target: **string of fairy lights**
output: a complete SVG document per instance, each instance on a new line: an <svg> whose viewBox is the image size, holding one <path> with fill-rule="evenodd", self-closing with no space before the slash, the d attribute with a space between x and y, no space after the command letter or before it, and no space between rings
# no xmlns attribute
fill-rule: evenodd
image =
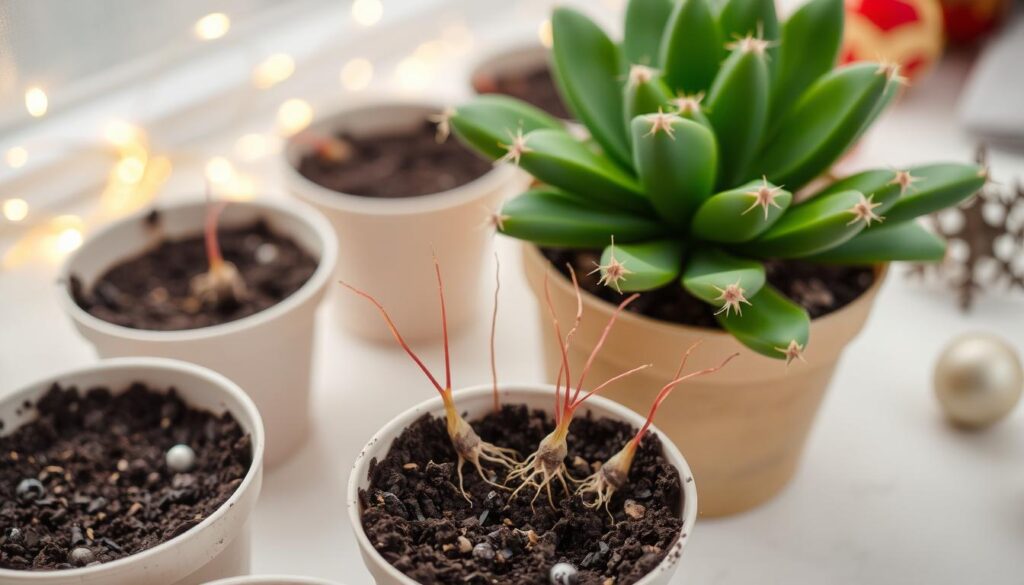
<svg viewBox="0 0 1024 585"><path fill-rule="evenodd" d="M84 217L70 214L50 215L35 209L22 197L6 197L0 204L2 222L22 228L25 234L0 256L0 268L10 269L38 259L56 263L83 243L85 227L99 221L113 219L141 208L151 201L172 173L172 154L152 152L145 129L124 120L112 120L103 128L102 135L89 148L109 156L112 162L95 215ZM203 173L218 195L235 200L252 199L257 189L256 180L238 169L232 161L255 162L278 151L283 138L302 130L313 121L314 109L305 99L289 97L278 105L273 131L244 133L235 140L231 156L219 155L203 161ZM427 89L445 58L469 54L473 47L474 37L464 23L455 22L442 28L439 38L423 42L409 55L397 61L393 73L395 83L402 89L413 91ZM284 51L264 56L251 70L251 85L260 90L270 89L290 78L296 70L295 58ZM370 87L376 75L374 63L366 57L354 56L342 63L338 78L343 90L357 92ZM193 24L192 33L200 42L213 42L229 34L233 22L227 13L217 12L203 15ZM355 0L350 7L352 21L360 27L374 27L385 16L382 0ZM45 118L50 108L50 98L45 87L34 85L25 88L24 107L32 118ZM20 169L32 161L32 144L10 146L3 154L2 163L10 169ZM550 21L543 20L535 33L542 44L551 46Z"/></svg>

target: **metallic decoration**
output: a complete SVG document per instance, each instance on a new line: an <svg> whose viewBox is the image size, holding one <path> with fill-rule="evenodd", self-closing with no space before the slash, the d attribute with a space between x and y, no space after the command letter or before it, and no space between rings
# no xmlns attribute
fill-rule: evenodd
<svg viewBox="0 0 1024 585"><path fill-rule="evenodd" d="M934 374L934 386L937 398L946 416L954 423L960 426L975 428L987 427L1007 416L1019 400L1024 390L1024 371L1016 351L1002 339L988 334L977 333L964 335L955 339L944 349L937 362Z"/></svg>

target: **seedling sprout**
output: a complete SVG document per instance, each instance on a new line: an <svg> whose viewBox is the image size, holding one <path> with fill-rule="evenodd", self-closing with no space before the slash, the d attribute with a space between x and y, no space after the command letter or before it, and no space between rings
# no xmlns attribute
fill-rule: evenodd
<svg viewBox="0 0 1024 585"><path fill-rule="evenodd" d="M207 186L207 210L205 219L204 234L205 246L208 263L208 271L194 276L190 283L192 295L208 306L218 306L227 302L238 302L245 298L247 294L245 283L235 265L223 258L218 239L217 232L219 218L227 204L226 202L213 202L210 196L209 186Z"/></svg>

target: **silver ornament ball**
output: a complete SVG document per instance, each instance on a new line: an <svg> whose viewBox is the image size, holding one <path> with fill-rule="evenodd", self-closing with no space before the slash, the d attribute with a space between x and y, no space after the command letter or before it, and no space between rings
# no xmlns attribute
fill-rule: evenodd
<svg viewBox="0 0 1024 585"><path fill-rule="evenodd" d="M552 566L549 573L549 580L552 585L574 585L578 579L578 570L572 564L564 562L559 562Z"/></svg>
<svg viewBox="0 0 1024 585"><path fill-rule="evenodd" d="M192 448L184 444L177 444L172 447L166 452L165 459L166 465L172 472L179 473L184 473L189 471L193 468L196 459L196 455Z"/></svg>
<svg viewBox="0 0 1024 585"><path fill-rule="evenodd" d="M981 333L963 335L953 340L942 352L936 364L933 381L937 398L947 418L957 425L972 428L983 428L991 425L1008 415L1024 393L1024 372L1019 357L1010 345L996 336Z"/></svg>

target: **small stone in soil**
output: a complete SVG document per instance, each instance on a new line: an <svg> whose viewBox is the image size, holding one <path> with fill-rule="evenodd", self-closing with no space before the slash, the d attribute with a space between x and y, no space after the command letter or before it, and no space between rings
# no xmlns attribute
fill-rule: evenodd
<svg viewBox="0 0 1024 585"><path fill-rule="evenodd" d="M551 567L549 575L550 581L552 585L572 585L576 583L578 578L578 571L572 564L561 562L563 563L557 563Z"/></svg>
<svg viewBox="0 0 1024 585"><path fill-rule="evenodd" d="M187 445L183 444L176 444L167 451L165 458L166 465L172 472L179 473L185 473L189 471L194 467L196 455L193 449Z"/></svg>
<svg viewBox="0 0 1024 585"><path fill-rule="evenodd" d="M85 566L92 562L95 558L94 553L89 548L83 547L76 547L71 552L69 556L69 562L79 566Z"/></svg>
<svg viewBox="0 0 1024 585"><path fill-rule="evenodd" d="M23 502L37 500L43 497L46 492L45 488L39 480L32 478L28 478L19 482L16 488L16 494L19 500Z"/></svg>
<svg viewBox="0 0 1024 585"><path fill-rule="evenodd" d="M490 561L494 559L496 554L494 548L487 542L477 544L472 551L474 557L479 560L486 561Z"/></svg>

